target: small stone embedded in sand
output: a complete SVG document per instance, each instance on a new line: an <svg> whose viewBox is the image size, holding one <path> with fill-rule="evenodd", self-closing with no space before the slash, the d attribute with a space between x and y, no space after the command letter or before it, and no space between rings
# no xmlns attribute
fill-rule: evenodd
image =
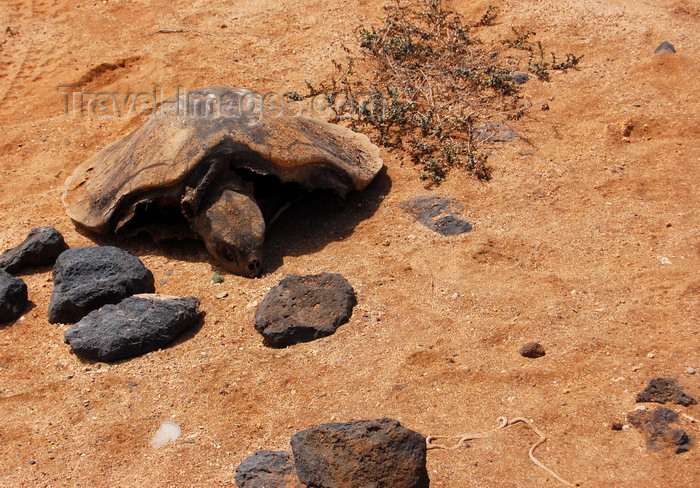
<svg viewBox="0 0 700 488"><path fill-rule="evenodd" d="M68 249L63 237L54 227L45 227L31 229L26 239L15 248L4 251L0 256L0 269L3 269L9 273L16 273L28 267L48 265L52 265L61 253Z"/></svg>
<svg viewBox="0 0 700 488"><path fill-rule="evenodd" d="M669 42L668 41L664 41L655 49L654 54L655 56L664 53L676 53L675 47Z"/></svg>
<svg viewBox="0 0 700 488"><path fill-rule="evenodd" d="M526 83L530 79L528 74L524 72L514 72L510 75L512 80L515 84L520 85Z"/></svg>
<svg viewBox="0 0 700 488"><path fill-rule="evenodd" d="M0 324L7 323L12 321L20 317L26 308L28 301L28 293L26 284L22 279L15 277L0 269Z"/></svg>
<svg viewBox="0 0 700 488"><path fill-rule="evenodd" d="M675 429L669 424L677 422L679 416L676 412L665 407L657 407L654 409L648 410L645 408L635 410L627 414L627 420L636 428L646 435L646 442L648 447L653 450L658 450L665 445L675 447L675 453L678 454L688 451L691 441L686 432L681 429Z"/></svg>
<svg viewBox="0 0 700 488"><path fill-rule="evenodd" d="M697 403L693 397L683 391L675 378L655 378L650 380L649 384L642 392L637 395L636 399L636 403L653 402L664 404L668 402L684 406L688 406Z"/></svg>
<svg viewBox="0 0 700 488"><path fill-rule="evenodd" d="M402 205L403 209L413 215L415 220L421 223L428 228L443 235L458 235L472 230L472 225L461 217L460 211L464 208L460 203L441 197L435 195L416 197L405 201Z"/></svg>
<svg viewBox="0 0 700 488"><path fill-rule="evenodd" d="M177 424L170 422L163 422L153 437L150 442L151 447L158 449L175 440L181 435L181 429Z"/></svg>
<svg viewBox="0 0 700 488"><path fill-rule="evenodd" d="M521 347L520 352L521 356L528 358L538 358L546 355L544 347L540 344L535 342L531 342L526 344Z"/></svg>
<svg viewBox="0 0 700 488"><path fill-rule="evenodd" d="M508 126L504 121L499 121L497 122L489 123L474 127L474 135L480 140L484 142L498 142L498 143L514 141L518 136Z"/></svg>

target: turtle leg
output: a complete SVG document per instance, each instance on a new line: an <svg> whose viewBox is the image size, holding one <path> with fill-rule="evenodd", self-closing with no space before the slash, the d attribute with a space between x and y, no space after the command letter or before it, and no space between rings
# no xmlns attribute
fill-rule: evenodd
<svg viewBox="0 0 700 488"><path fill-rule="evenodd" d="M275 213L270 217L266 221L266 227L268 228L288 209L293 205L303 200L308 197L308 194L303 194L296 197L290 201L286 202L276 209Z"/></svg>
<svg viewBox="0 0 700 488"><path fill-rule="evenodd" d="M184 216L189 219L198 213L202 200L207 190L211 185L215 181L228 169L228 163L217 159L210 164L206 174L197 184L195 188L188 186L185 189L181 202L181 209Z"/></svg>

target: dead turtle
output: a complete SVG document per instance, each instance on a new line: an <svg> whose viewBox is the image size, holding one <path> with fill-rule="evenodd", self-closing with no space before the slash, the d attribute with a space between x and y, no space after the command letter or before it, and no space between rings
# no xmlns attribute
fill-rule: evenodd
<svg viewBox="0 0 700 488"><path fill-rule="evenodd" d="M124 138L106 146L77 168L67 180L63 200L69 217L80 226L97 233L125 233L129 229L144 227L156 240L176 235L171 224L174 215L201 239L210 253L228 270L239 275L254 277L260 273L266 221L256 199L253 181L256 175L271 175L283 184L290 183L307 190L328 189L344 197L348 192L365 189L382 167L379 150L367 137L343 127L297 114L293 115L266 108L262 97L249 90L213 87L188 92L160 107L160 112Z"/></svg>

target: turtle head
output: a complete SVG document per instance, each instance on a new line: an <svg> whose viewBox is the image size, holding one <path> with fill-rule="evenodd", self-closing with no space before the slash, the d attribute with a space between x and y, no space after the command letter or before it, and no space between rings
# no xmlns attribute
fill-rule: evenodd
<svg viewBox="0 0 700 488"><path fill-rule="evenodd" d="M261 270L265 225L263 216L255 200L248 194L229 188L226 188L209 198L207 203L199 208L197 213L190 217L190 226L200 237L211 254L229 271L235 274L252 278L258 276Z"/></svg>

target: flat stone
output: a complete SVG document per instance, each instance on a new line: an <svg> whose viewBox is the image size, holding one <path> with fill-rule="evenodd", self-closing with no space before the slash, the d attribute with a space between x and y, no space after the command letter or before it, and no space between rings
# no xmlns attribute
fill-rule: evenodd
<svg viewBox="0 0 700 488"><path fill-rule="evenodd" d="M236 469L235 476L236 485L240 488L284 488L299 487L299 482L297 476L291 451L277 451L263 450L255 453L242 461Z"/></svg>
<svg viewBox="0 0 700 488"><path fill-rule="evenodd" d="M693 397L683 391L675 378L655 378L650 380L649 384L642 392L637 395L636 400L637 403L648 402L654 402L664 404L668 402L681 405L686 407L697 402Z"/></svg>
<svg viewBox="0 0 700 488"><path fill-rule="evenodd" d="M484 142L496 142L498 143L509 142L518 138L517 134L510 129L505 122L500 121L498 122L493 122L474 127L474 135L480 140Z"/></svg>
<svg viewBox="0 0 700 488"><path fill-rule="evenodd" d="M461 217L460 211L464 207L459 203L443 197L433 195L416 197L403 202L402 207L408 212L414 216L415 220L421 223L428 228L443 235L458 235L472 230L472 225Z"/></svg>
<svg viewBox="0 0 700 488"><path fill-rule="evenodd" d="M100 361L114 361L144 354L164 347L185 331L199 322L202 316L199 310L199 300L194 297L174 297L156 294L141 294L127 298L118 304L108 304L97 310L91 312L65 332L65 340L79 356Z"/></svg>
<svg viewBox="0 0 700 488"><path fill-rule="evenodd" d="M61 233L52 227L32 228L26 239L15 248L4 251L0 256L0 268L10 273L16 273L28 267L50 265L54 264L59 255L68 248Z"/></svg>
<svg viewBox="0 0 700 488"><path fill-rule="evenodd" d="M514 83L520 85L525 83L529 81L530 78L528 74L524 72L514 72L510 75Z"/></svg>
<svg viewBox="0 0 700 488"><path fill-rule="evenodd" d="M118 303L125 298L138 293L151 293L155 292L153 275L137 257L115 247L107 246L95 246L70 249L62 253L57 260L53 270L54 288L51 297L48 312L49 323L75 323L90 312L104 305Z"/></svg>
<svg viewBox="0 0 700 488"><path fill-rule="evenodd" d="M386 419L323 424L300 432L292 436L291 443L297 474L300 482L314 488L426 488L430 485L426 465L426 442L423 435L403 427L397 420Z"/></svg>
<svg viewBox="0 0 700 488"><path fill-rule="evenodd" d="M0 270L0 324L8 323L20 317L26 308L28 300L28 296L27 287L25 283L22 279L14 277L5 271Z"/></svg>
<svg viewBox="0 0 700 488"><path fill-rule="evenodd" d="M664 53L676 53L675 47L669 42L668 41L664 41L654 50L654 55L658 55Z"/></svg>
<svg viewBox="0 0 700 488"><path fill-rule="evenodd" d="M268 292L255 312L255 328L264 338L266 344L272 347L285 347L302 342L306 342L331 335L343 324L349 320L356 300L353 288L342 275L329 273L303 276L289 274Z"/></svg>
<svg viewBox="0 0 700 488"><path fill-rule="evenodd" d="M677 422L678 414L672 410L664 407L657 407L654 409L648 410L644 408L633 411L627 414L627 420L636 428L646 435L647 448L657 451L664 446L670 446L675 448L676 454L688 451L690 444L690 439L684 430L674 428L669 424Z"/></svg>
<svg viewBox="0 0 700 488"><path fill-rule="evenodd" d="M541 344L534 342L524 344L521 348L520 351L521 356L528 358L538 358L544 356L546 353L544 348Z"/></svg>

